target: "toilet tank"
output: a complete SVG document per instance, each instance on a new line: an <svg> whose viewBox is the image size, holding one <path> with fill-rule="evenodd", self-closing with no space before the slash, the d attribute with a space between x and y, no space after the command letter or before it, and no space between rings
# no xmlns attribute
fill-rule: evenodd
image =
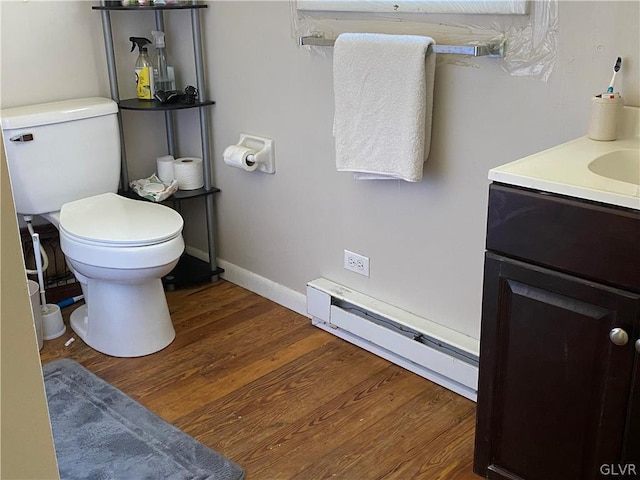
<svg viewBox="0 0 640 480"><path fill-rule="evenodd" d="M9 171L17 213L24 215L34 215L59 211L64 203L98 194L117 191L119 182L121 160L120 139L117 115L118 108L115 102L106 98L83 98L71 100L4 109L0 111L0 118Z"/></svg>

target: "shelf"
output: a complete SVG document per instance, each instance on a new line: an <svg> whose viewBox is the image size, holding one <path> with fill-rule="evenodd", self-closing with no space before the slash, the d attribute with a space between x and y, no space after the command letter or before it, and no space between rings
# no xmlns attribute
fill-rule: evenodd
<svg viewBox="0 0 640 480"><path fill-rule="evenodd" d="M141 11L164 10L177 10L194 9L207 8L207 4L195 3L186 3L184 4L160 5L137 6L139 5L131 6L114 5L98 6L93 6L92 9L97 10L109 10L132 11Z"/></svg>
<svg viewBox="0 0 640 480"><path fill-rule="evenodd" d="M203 188L192 190L179 190L166 200L180 200L199 197L216 193L220 192L220 188L212 187L208 190L203 187Z"/></svg>
<svg viewBox="0 0 640 480"><path fill-rule="evenodd" d="M182 200L200 197L213 194L220 192L220 188L212 187L209 189L202 188L193 190L179 190L162 202L153 202L156 203L164 203L178 200ZM120 190L119 189L118 194L127 198L138 200L152 201L138 195L132 188L126 191Z"/></svg>
<svg viewBox="0 0 640 480"><path fill-rule="evenodd" d="M217 276L225 271L219 267L212 271L208 262L203 261L197 258L185 253L180 258L176 266L167 276L163 277L162 282L166 289L171 290L178 288L200 284L211 282L213 276Z"/></svg>
<svg viewBox="0 0 640 480"><path fill-rule="evenodd" d="M132 98L119 101L119 107L123 110L154 111L161 111L197 108L205 106L214 105L216 101L210 101L196 102L192 104L178 103L164 103L154 100L140 100L136 98Z"/></svg>
<svg viewBox="0 0 640 480"><path fill-rule="evenodd" d="M122 6L121 2L113 0L102 0L98 6L92 6L93 10L100 11L105 46L111 96L118 104L119 112L126 111L164 112L167 147L167 152L175 156L176 148L176 135L175 116L172 112L177 110L196 109L199 117L204 187L196 190L180 190L162 202L156 202L179 211L183 208L181 202L189 199L198 198L203 200L206 220L207 250L208 262L199 260L184 254L175 269L162 281L168 289L212 281L222 270L216 264L216 243L214 233L214 194L221 191L212 186L209 116L203 108L215 105L214 101L205 99L206 85L204 73L202 34L200 22L200 13L209 5L198 0L177 0L168 5L144 5ZM121 99L118 90L118 78L116 72L116 60L111 22L111 11L125 12L140 11L152 12L155 19L155 30L165 31L164 12L185 10L190 12L196 79L197 101L192 104L182 103L162 103L156 100L141 100L137 98ZM128 190L117 192L127 198L146 201L153 201L142 197L129 188L129 177L122 119L120 119L121 152L121 185Z"/></svg>

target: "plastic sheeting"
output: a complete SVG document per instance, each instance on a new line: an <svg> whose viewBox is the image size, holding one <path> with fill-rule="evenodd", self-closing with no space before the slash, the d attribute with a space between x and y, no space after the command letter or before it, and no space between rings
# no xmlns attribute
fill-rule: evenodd
<svg viewBox="0 0 640 480"><path fill-rule="evenodd" d="M398 12L394 13L334 12L299 10L297 0L290 0L292 34L296 40L301 36L322 35L326 38L335 38L342 32L357 32L426 35L435 39L438 44L457 45L475 45L491 42L505 42L505 58L493 58L489 61L498 61L504 71L514 76L526 76L548 81L555 64L557 48L558 16L558 0L540 0L529 2L528 15L468 15L452 14L444 15ZM455 55L439 54L436 62L469 65L469 60ZM328 47L304 47L326 56Z"/></svg>
<svg viewBox="0 0 640 480"><path fill-rule="evenodd" d="M298 0L298 10L371 12L392 12L439 13L470 14L526 14L529 4L529 0L394 0Z"/></svg>

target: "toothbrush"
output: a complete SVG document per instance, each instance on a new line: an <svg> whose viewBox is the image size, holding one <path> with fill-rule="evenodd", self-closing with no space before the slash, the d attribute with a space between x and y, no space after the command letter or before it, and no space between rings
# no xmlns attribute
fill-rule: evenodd
<svg viewBox="0 0 640 480"><path fill-rule="evenodd" d="M618 56L615 64L614 67L614 72L607 90L607 93L613 93L614 91L614 84L616 75L620 69L621 67L622 58Z"/></svg>

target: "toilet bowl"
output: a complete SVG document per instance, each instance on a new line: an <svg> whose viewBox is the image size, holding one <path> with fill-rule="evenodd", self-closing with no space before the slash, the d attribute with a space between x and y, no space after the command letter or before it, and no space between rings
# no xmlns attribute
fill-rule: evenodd
<svg viewBox="0 0 640 480"><path fill-rule="evenodd" d="M82 287L86 303L71 313L71 327L82 340L94 349L106 354L119 357L133 357L146 355L161 350L172 342L175 336L161 280L167 274L175 267L184 249L184 243L181 233L184 221L178 213L164 206L122 197L113 193L107 193L64 204L58 216L49 215L48 219L58 226L60 234L60 245L69 265Z"/></svg>

